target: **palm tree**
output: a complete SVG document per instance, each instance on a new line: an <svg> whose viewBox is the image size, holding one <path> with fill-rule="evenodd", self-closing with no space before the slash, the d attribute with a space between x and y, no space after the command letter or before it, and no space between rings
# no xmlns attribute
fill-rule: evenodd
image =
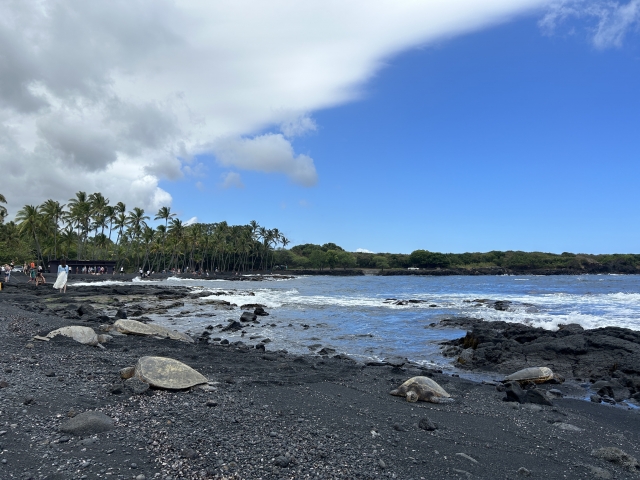
<svg viewBox="0 0 640 480"><path fill-rule="evenodd" d="M41 265L42 261L41 249L37 233L42 226L43 222L43 218L38 207L31 205L27 205L17 212L16 219L19 223L20 233L29 232L33 238L35 242L38 256L38 260Z"/></svg>
<svg viewBox="0 0 640 480"><path fill-rule="evenodd" d="M53 227L54 235L54 258L58 258L57 253L57 239L58 235L59 223L65 213L64 210L65 204L61 205L59 202L49 199L40 206L40 210L44 216L45 220L51 222Z"/></svg>
<svg viewBox="0 0 640 480"><path fill-rule="evenodd" d="M170 207L161 207L154 218L154 220L165 219L165 232L168 227L168 220L176 216L176 214L171 212ZM162 241L163 270L165 266L164 262L165 260L165 237L163 234Z"/></svg>
<svg viewBox="0 0 640 480"><path fill-rule="evenodd" d="M182 242L184 236L184 232L185 228L181 220L175 218L171 220L171 223L168 229L168 233L173 243L173 249L171 259L168 268L171 268L172 263L175 255L176 261L176 267L178 267L178 261L179 253L177 250Z"/></svg>
<svg viewBox="0 0 640 480"><path fill-rule="evenodd" d="M0 205L0 223L1 225L4 221L5 216L6 217L8 213L6 208L4 206ZM0 194L0 203L7 203L7 201L4 195Z"/></svg>
<svg viewBox="0 0 640 480"><path fill-rule="evenodd" d="M76 197L69 200L69 210L66 218L68 222L76 227L78 231L78 247L77 258L81 260L83 251L83 246L86 242L89 230L90 217L92 212L91 205L89 198L85 192L80 191L76 193Z"/></svg>

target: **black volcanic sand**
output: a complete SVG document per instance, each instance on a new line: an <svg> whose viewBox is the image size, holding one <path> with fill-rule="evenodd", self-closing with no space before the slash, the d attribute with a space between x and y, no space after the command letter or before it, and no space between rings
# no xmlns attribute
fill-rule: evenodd
<svg viewBox="0 0 640 480"><path fill-rule="evenodd" d="M552 406L502 401L505 395L492 384L477 383L407 364L367 366L342 357L298 356L252 348L254 344L224 345L202 341L190 344L164 339L117 335L102 348L86 346L59 336L49 342L34 341L32 337L65 325L93 326L114 322L113 311L129 307L134 296L153 296L163 302L190 295L190 289L138 285L69 288L67 295L54 294L51 289L14 282L0 292L0 479L187 478L291 479L314 478L387 478L410 479L467 478L638 478L640 472L629 458L609 449L611 462L591 453L602 448L616 448L637 459L640 455L640 416L636 410L568 398L554 398ZM120 380L119 369L131 366L143 355L169 356L192 366L213 382L209 387L175 392L152 390L136 395ZM409 403L387 393L413 375L430 375L456 399L452 404ZM102 412L113 420L112 431L71 435L60 430L71 418L92 411ZM575 388L571 382L560 385L541 385L538 390L545 393L554 388L566 393ZM475 353L488 342L477 340ZM498 363L497 371L506 369L506 360ZM464 324L473 332L477 325ZM545 359L534 355L535 362Z"/></svg>

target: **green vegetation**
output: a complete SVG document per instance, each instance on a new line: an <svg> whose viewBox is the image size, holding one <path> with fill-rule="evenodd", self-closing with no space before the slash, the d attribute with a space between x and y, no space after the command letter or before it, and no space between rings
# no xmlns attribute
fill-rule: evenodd
<svg viewBox="0 0 640 480"><path fill-rule="evenodd" d="M640 268L640 255L630 254L598 255L565 253L559 254L536 252L508 251L494 251L483 253L444 254L425 250L416 250L410 254L372 253L350 253L332 243L322 245L307 244L295 246L289 250L275 251L276 263L287 264L289 268L360 268L384 270L391 269L406 269L413 266L422 269L466 269L499 268L518 271L553 270L561 269L579 271L611 271L631 273Z"/></svg>
<svg viewBox="0 0 640 480"><path fill-rule="evenodd" d="M60 257L82 260L110 260L130 271L139 269L159 271L174 269L234 271L264 270L272 268L276 259L276 249L286 247L290 242L276 229L266 229L254 221L247 225L229 225L225 223L184 225L168 207L161 207L153 219L165 221L154 229L147 224L150 218L142 208L135 207L129 211L121 201L114 206L100 193L87 194L81 191L65 205L50 199L38 206L27 205L17 212L15 221L4 223L6 209L0 205L0 263L14 261L18 264L35 259L41 264ZM0 202L6 202L5 198L0 194Z"/></svg>

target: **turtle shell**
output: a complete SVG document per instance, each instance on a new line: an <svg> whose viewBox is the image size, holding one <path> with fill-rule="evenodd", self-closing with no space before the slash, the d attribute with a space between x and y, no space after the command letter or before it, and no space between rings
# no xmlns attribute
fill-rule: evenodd
<svg viewBox="0 0 640 480"><path fill-rule="evenodd" d="M549 367L529 367L516 372L504 378L503 382L508 382L512 381L521 382L543 383L554 379L554 373Z"/></svg>
<svg viewBox="0 0 640 480"><path fill-rule="evenodd" d="M146 356L139 359L135 367L135 377L136 377L154 387L165 389L176 390L189 388L196 385L207 383L207 378L187 365L174 359L164 357Z"/></svg>
<svg viewBox="0 0 640 480"><path fill-rule="evenodd" d="M439 384L430 378L425 376L415 376L406 381L396 389L390 392L391 395L402 396L406 396L407 392L411 390L418 392L431 392L436 397L449 398L450 396Z"/></svg>

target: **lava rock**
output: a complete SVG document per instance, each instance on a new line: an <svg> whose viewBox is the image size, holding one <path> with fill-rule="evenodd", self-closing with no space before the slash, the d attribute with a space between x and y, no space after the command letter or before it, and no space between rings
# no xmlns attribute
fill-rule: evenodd
<svg viewBox="0 0 640 480"><path fill-rule="evenodd" d="M86 411L68 420L60 427L60 431L70 434L80 436L86 436L100 433L112 430L114 427L113 420L102 412L92 411Z"/></svg>

